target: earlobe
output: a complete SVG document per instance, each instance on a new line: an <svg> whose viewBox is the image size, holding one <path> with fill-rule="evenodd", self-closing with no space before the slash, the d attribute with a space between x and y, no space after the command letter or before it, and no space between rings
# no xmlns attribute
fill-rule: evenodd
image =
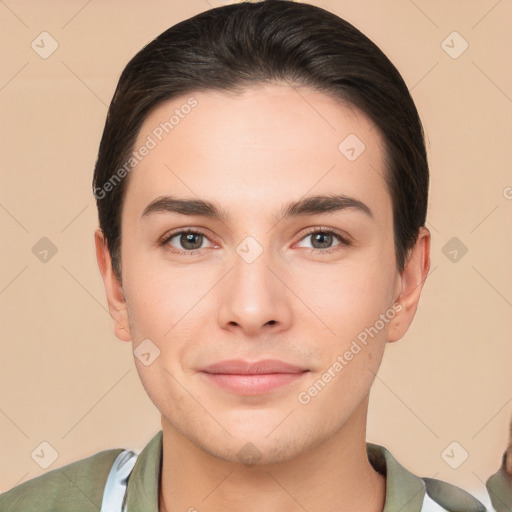
<svg viewBox="0 0 512 512"><path fill-rule="evenodd" d="M121 283L117 279L112 269L111 258L104 235L100 228L95 231L95 241L97 262L104 284L110 315L114 323L114 333L116 337L122 341L131 342L131 338L129 326L128 316L125 299Z"/></svg>
<svg viewBox="0 0 512 512"><path fill-rule="evenodd" d="M397 341L403 337L411 324L416 312L422 289L430 268L430 244L431 236L429 231L426 227L421 227L415 244L409 252L406 264L399 278L398 284L400 292L395 302L401 306L398 313L390 323L387 335L387 341L392 342Z"/></svg>

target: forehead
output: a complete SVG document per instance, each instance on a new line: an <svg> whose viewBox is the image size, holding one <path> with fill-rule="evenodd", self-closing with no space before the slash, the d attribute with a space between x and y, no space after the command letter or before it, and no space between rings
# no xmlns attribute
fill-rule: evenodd
<svg viewBox="0 0 512 512"><path fill-rule="evenodd" d="M145 146L149 148L131 172L124 207L140 215L147 204L156 197L168 194L206 199L219 204L255 211L272 208L286 198L298 199L309 193L342 193L380 204L383 209L390 207L390 200L384 178L384 149L382 139L376 126L359 110L318 91L284 85L268 85L248 87L242 94L214 91L192 92L165 102L152 111L144 121L133 149L137 151Z"/></svg>

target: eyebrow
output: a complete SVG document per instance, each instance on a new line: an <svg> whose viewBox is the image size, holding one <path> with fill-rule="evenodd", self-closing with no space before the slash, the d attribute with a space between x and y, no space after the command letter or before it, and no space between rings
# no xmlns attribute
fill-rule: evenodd
<svg viewBox="0 0 512 512"><path fill-rule="evenodd" d="M284 206L281 211L282 219L307 215L312 215L347 210L354 210L363 213L373 219L373 214L370 208L364 203L358 199L342 195L317 195L304 198L298 201L289 203ZM211 202L199 199L188 199L178 198L171 196L162 196L157 198L147 205L142 214L141 219L155 213L175 213L192 216L198 216L220 220L226 223L229 219L228 213Z"/></svg>

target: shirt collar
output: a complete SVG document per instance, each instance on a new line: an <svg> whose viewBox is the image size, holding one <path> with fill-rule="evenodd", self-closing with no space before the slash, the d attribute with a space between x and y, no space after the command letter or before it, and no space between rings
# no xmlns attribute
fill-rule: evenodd
<svg viewBox="0 0 512 512"><path fill-rule="evenodd" d="M386 476L386 496L383 512L421 512L426 490L423 480L409 471L399 463L385 447L370 443L366 443L367 451L370 462L375 469Z"/></svg>
<svg viewBox="0 0 512 512"><path fill-rule="evenodd" d="M152 438L139 454L136 461L128 481L125 499L128 510L143 510L146 512L159 512L158 504L159 496L159 485L161 469L162 455L162 430L159 430Z"/></svg>
<svg viewBox="0 0 512 512"><path fill-rule="evenodd" d="M506 451L503 455L502 464L498 472L489 478L486 483L486 486L493 505L497 512L507 512L511 510L512 502L512 478L506 473L505 469Z"/></svg>
<svg viewBox="0 0 512 512"><path fill-rule="evenodd" d="M385 504L383 512L420 512L425 494L425 485L421 478L417 477L402 466L398 462L387 449L379 445L367 443L367 451L370 462L375 469L386 477L386 493ZM143 510L147 512L158 512L159 487L162 459L162 447L163 433L161 429L153 437L140 453L129 478L125 498L128 510Z"/></svg>

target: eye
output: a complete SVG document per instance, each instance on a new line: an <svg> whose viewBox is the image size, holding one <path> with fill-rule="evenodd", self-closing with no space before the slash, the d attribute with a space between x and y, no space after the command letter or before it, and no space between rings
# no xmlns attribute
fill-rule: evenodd
<svg viewBox="0 0 512 512"><path fill-rule="evenodd" d="M189 253L200 251L206 247L202 244L209 241L213 247L215 245L207 238L205 234L196 230L188 229L174 232L167 236L161 241L161 245L166 246L170 245L171 252L180 254Z"/></svg>
<svg viewBox="0 0 512 512"><path fill-rule="evenodd" d="M207 236L199 230L189 229L182 229L165 236L159 244L176 254L194 254L202 251L207 248L215 247L215 243L211 242ZM301 239L298 245L300 247L309 248L315 251L326 253L332 252L350 244L348 237L344 237L331 228L314 228ZM309 237L311 245L302 245Z"/></svg>
<svg viewBox="0 0 512 512"><path fill-rule="evenodd" d="M311 244L309 247L314 250L328 253L344 246L350 245L350 241L345 237L330 228L315 228L300 240L299 247L308 247L300 244L309 239Z"/></svg>

